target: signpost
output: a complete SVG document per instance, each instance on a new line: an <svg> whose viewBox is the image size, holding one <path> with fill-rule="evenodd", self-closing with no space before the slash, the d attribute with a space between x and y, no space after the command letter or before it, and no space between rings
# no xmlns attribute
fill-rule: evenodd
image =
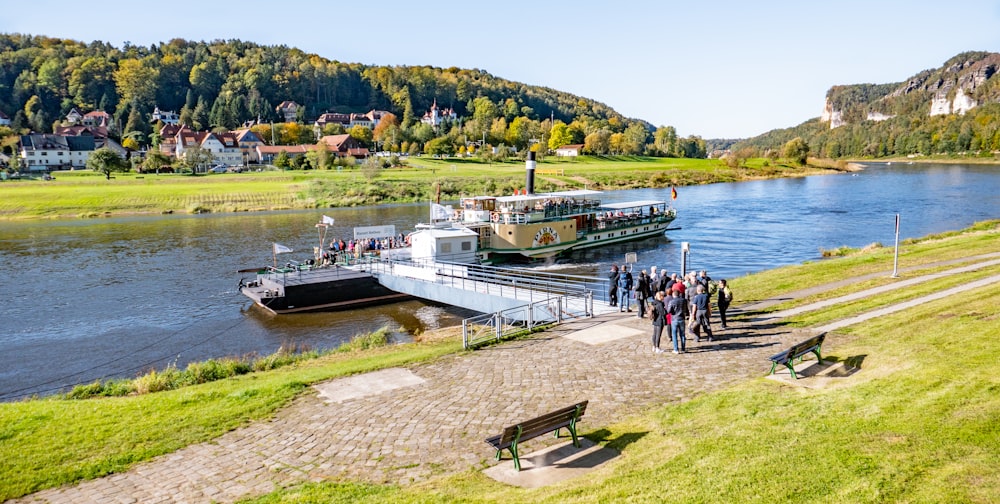
<svg viewBox="0 0 1000 504"><path fill-rule="evenodd" d="M900 215L897 213L895 217L895 244L894 263L894 267L893 272L891 278L898 278L898 255L899 233Z"/></svg>

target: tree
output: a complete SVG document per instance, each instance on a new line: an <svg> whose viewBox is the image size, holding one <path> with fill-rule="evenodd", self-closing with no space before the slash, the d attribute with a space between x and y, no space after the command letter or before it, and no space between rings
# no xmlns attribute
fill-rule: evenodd
<svg viewBox="0 0 1000 504"><path fill-rule="evenodd" d="M630 155L638 155L642 154L649 136L649 132L643 124L639 122L633 122L623 131L623 143L622 148L623 154Z"/></svg>
<svg viewBox="0 0 1000 504"><path fill-rule="evenodd" d="M284 169L291 166L290 159L288 153L284 150L280 150L278 154L274 157L273 163L276 167Z"/></svg>
<svg viewBox="0 0 1000 504"><path fill-rule="evenodd" d="M573 139L568 127L564 122L557 120L551 129L551 135L548 142L549 149L555 150L562 146L570 144Z"/></svg>
<svg viewBox="0 0 1000 504"><path fill-rule="evenodd" d="M360 125L355 125L349 129L348 134L363 146L367 147L372 144L373 134L372 130L367 127Z"/></svg>
<svg viewBox="0 0 1000 504"><path fill-rule="evenodd" d="M123 158L114 151L107 147L103 147L94 151L89 157L85 165L93 171L104 174L109 181L112 173L125 171L128 167Z"/></svg>
<svg viewBox="0 0 1000 504"><path fill-rule="evenodd" d="M117 88L118 94L124 103L136 104L142 107L148 107L154 104L156 96L158 71L148 65L143 61L136 59L123 59L118 63L118 68L113 75Z"/></svg>
<svg viewBox="0 0 1000 504"><path fill-rule="evenodd" d="M362 164L361 169L363 176L370 182L371 182L380 175L382 169L380 164L376 158L370 155Z"/></svg>
<svg viewBox="0 0 1000 504"><path fill-rule="evenodd" d="M321 140L316 143L316 145L305 154L309 159L314 169L327 169L330 165L330 153L328 149L328 145L323 141Z"/></svg>
<svg viewBox="0 0 1000 504"><path fill-rule="evenodd" d="M170 157L156 150L148 152L142 164L142 167L145 172L159 173L159 171L162 167L170 165L171 161Z"/></svg>
<svg viewBox="0 0 1000 504"><path fill-rule="evenodd" d="M661 155L668 156L672 156L676 155L677 141L677 136L676 129L672 126L660 126L654 133L654 146Z"/></svg>
<svg viewBox="0 0 1000 504"><path fill-rule="evenodd" d="M606 128L587 135L584 141L584 147L586 151L592 154L600 155L607 154L610 150L610 144L611 134Z"/></svg>
<svg viewBox="0 0 1000 504"><path fill-rule="evenodd" d="M450 140L446 137L438 137L426 142L424 150L426 154L437 155L450 155L454 153L454 149Z"/></svg>
<svg viewBox="0 0 1000 504"><path fill-rule="evenodd" d="M185 150L183 154L183 161L184 165L192 170L192 172L197 173L199 168L206 168L214 161L214 157L211 151L200 146L195 146Z"/></svg>
<svg viewBox="0 0 1000 504"><path fill-rule="evenodd" d="M784 144L782 151L782 156L785 158L802 165L806 163L809 152L809 145L800 137L796 137Z"/></svg>

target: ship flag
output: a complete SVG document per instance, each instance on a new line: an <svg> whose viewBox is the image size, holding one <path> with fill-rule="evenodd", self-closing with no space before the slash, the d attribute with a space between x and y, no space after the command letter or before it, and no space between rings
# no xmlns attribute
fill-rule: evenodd
<svg viewBox="0 0 1000 504"><path fill-rule="evenodd" d="M334 225L335 221L335 219L326 215L322 215L322 224L329 225Z"/></svg>
<svg viewBox="0 0 1000 504"><path fill-rule="evenodd" d="M431 203L431 219L434 221L441 221L448 220L451 215L453 211L450 207L442 205L435 203Z"/></svg>
<svg viewBox="0 0 1000 504"><path fill-rule="evenodd" d="M277 243L273 243L273 250L274 254L287 253L293 252L293 249L292 249L288 247Z"/></svg>
<svg viewBox="0 0 1000 504"><path fill-rule="evenodd" d="M672 200L676 200L677 198L677 193L676 188L672 187L671 190L671 198Z"/></svg>

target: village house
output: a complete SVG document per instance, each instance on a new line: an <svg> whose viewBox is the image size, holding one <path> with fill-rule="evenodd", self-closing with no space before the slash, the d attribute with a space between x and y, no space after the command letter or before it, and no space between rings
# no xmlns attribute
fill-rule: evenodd
<svg viewBox="0 0 1000 504"><path fill-rule="evenodd" d="M176 137L175 158L184 159L190 150L199 147L211 153L214 163L235 166L243 165L243 155L235 136L231 133L195 132L185 128L178 132Z"/></svg>
<svg viewBox="0 0 1000 504"><path fill-rule="evenodd" d="M114 129L113 126L112 117L107 112L96 110L84 114L80 122L85 126L96 127L101 127L109 129Z"/></svg>
<svg viewBox="0 0 1000 504"><path fill-rule="evenodd" d="M584 148L584 144L572 144L566 145L560 147L555 150L556 156L565 157L572 157L579 156Z"/></svg>
<svg viewBox="0 0 1000 504"><path fill-rule="evenodd" d="M164 124L179 124L180 119L178 114L173 111L162 111L155 105L151 120L153 123L160 122Z"/></svg>
<svg viewBox="0 0 1000 504"><path fill-rule="evenodd" d="M348 134L341 134L339 135L329 135L321 137L321 142L325 143L333 154L339 157L351 156L357 158L364 158L369 155L369 151L365 148L355 139Z"/></svg>
<svg viewBox="0 0 1000 504"><path fill-rule="evenodd" d="M314 148L316 145L278 145L270 146L261 144L255 147L257 157L261 163L272 164L275 158L283 151L291 158L302 156Z"/></svg>
<svg viewBox="0 0 1000 504"><path fill-rule="evenodd" d="M95 149L108 148L114 151L119 155L124 157L127 151L120 143L109 137L107 127L103 126L88 126L81 124L66 126L56 126L54 134L63 136L74 137L92 137Z"/></svg>
<svg viewBox="0 0 1000 504"><path fill-rule="evenodd" d="M446 120L452 121L457 119L457 113L451 108L438 109L435 99L429 111L425 113L421 120L422 123L430 125L436 129L440 124Z"/></svg>
<svg viewBox="0 0 1000 504"><path fill-rule="evenodd" d="M0 126L8 126L12 123L11 122L10 118L4 113L0 110Z"/></svg>
<svg viewBox="0 0 1000 504"><path fill-rule="evenodd" d="M52 134L30 134L20 136L19 153L26 171L47 171L70 168L85 168L90 155L95 149L94 137L88 135L78 136L68 136Z"/></svg>
<svg viewBox="0 0 1000 504"><path fill-rule="evenodd" d="M295 122L297 118L297 114L300 107L295 101L283 101L275 108L278 115L283 118L285 122Z"/></svg>
<svg viewBox="0 0 1000 504"><path fill-rule="evenodd" d="M236 140L243 155L245 163L260 163L260 158L256 148L264 144L263 140L255 133L251 130L247 128L232 131L231 134L235 136Z"/></svg>

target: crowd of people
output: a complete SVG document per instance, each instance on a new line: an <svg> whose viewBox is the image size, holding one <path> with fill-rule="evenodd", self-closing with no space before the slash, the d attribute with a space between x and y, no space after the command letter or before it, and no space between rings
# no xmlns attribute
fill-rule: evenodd
<svg viewBox="0 0 1000 504"><path fill-rule="evenodd" d="M384 237L380 238L352 239L346 241L342 239L337 239L331 240L328 248L322 253L322 262L331 264L339 262L343 262L350 257L359 258L366 253L373 253L377 254L383 250L399 248L409 246L404 235L401 233L395 236Z"/></svg>
<svg viewBox="0 0 1000 504"><path fill-rule="evenodd" d="M660 346L663 329L667 328L674 354L686 352L686 341L692 333L698 343L704 339L710 342L714 340L711 324L714 296L722 330L727 329L726 313L734 295L726 280L713 281L704 270L683 275L671 274L664 270L657 272L656 266L651 267L649 272L643 268L636 279L628 264L612 266L609 275L609 305L619 307L619 312L631 312L634 299L639 318L650 318L653 327L652 338L652 349L654 353L662 353Z"/></svg>

